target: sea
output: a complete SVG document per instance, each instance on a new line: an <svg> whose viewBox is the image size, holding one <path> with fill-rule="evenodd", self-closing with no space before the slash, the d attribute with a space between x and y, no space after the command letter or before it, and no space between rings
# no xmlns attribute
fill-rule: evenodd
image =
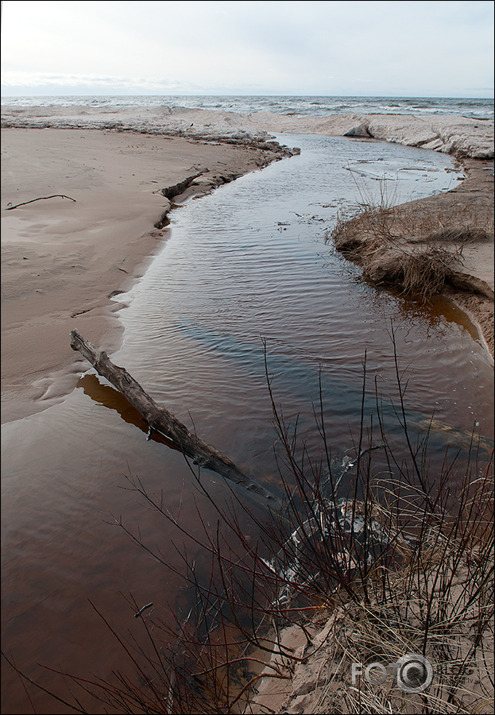
<svg viewBox="0 0 495 715"><path fill-rule="evenodd" d="M474 119L489 120L494 118L494 99L479 98L371 97L321 96L192 96L150 95L145 96L40 96L2 97L2 105L13 107L58 106L123 107L138 107L149 108L167 106L171 108L180 107L195 109L227 111L245 114L260 112L267 112L291 116L323 116L352 113L365 114L411 114L419 116L438 115L459 115Z"/></svg>

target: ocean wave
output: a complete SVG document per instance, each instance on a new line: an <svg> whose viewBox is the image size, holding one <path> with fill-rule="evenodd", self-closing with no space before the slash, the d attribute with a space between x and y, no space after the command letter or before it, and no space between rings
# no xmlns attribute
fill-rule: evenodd
<svg viewBox="0 0 495 715"><path fill-rule="evenodd" d="M413 114L420 115L443 114L462 115L482 119L493 119L494 115L493 101L489 99L463 98L437 98L411 97L407 98L387 97L306 96L219 96L157 95L135 96L98 96L2 97L2 105L13 107L17 106L42 107L51 106L128 107L158 108L165 104L175 107L184 107L188 109L204 109L249 114L257 112L270 112L283 115L320 116L349 113L368 114Z"/></svg>

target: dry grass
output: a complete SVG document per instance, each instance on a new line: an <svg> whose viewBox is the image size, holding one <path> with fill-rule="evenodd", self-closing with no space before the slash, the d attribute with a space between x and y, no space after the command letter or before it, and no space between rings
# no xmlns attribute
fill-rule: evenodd
<svg viewBox="0 0 495 715"><path fill-rule="evenodd" d="M397 245L386 249L377 250L368 258L363 267L363 277L375 285L384 285L393 286L400 289L403 294L418 298L423 301L443 291L446 285L452 281L455 270L462 262L461 253L436 246L422 245L417 245L413 247L404 247Z"/></svg>
<svg viewBox="0 0 495 715"><path fill-rule="evenodd" d="M407 204L393 208L383 197L378 202L362 201L352 216L340 214L332 231L326 235L326 241L332 241L336 249L363 268L363 277L375 285L393 286L406 294L424 300L443 291L453 280L463 263L463 250L467 245L488 240L493 233L493 216L489 226L485 215L481 216L464 200L448 210L437 208L428 203Z"/></svg>
<svg viewBox="0 0 495 715"><path fill-rule="evenodd" d="M472 497L462 505L467 516L460 527L453 525L447 517L435 524L431 514L424 513L420 523L421 541L403 542L401 567L377 572L369 580L369 601L347 602L339 608L326 641L320 678L325 682L305 712L359 713L363 712L452 713L493 712L493 542L491 528L492 510L490 482L483 479L471 487ZM406 653L426 655L434 667L434 682L424 693L406 695L395 685L392 676L382 685L371 685L364 677L365 666L373 662L393 664ZM363 674L353 683L351 676L353 663L362 663ZM412 509L409 516L418 516Z"/></svg>

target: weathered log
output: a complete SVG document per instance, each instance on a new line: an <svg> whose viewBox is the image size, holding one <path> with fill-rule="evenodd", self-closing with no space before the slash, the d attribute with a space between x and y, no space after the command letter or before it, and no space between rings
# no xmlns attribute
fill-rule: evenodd
<svg viewBox="0 0 495 715"><path fill-rule="evenodd" d="M185 191L192 183L196 179L206 172L203 170L195 174L188 177L182 181L176 184L162 189L161 192L163 196L170 200L171 200Z"/></svg>
<svg viewBox="0 0 495 715"><path fill-rule="evenodd" d="M236 465L225 455L214 447L210 446L190 431L172 414L164 408L158 406L135 379L123 368L115 365L104 351L99 352L91 343L83 338L76 329L70 332L72 349L79 352L94 367L98 374L104 377L125 396L128 401L139 411L149 426L150 430L154 430L168 438L173 444L196 464L203 468L211 470L266 500L273 507L278 506L279 500L261 485L242 473Z"/></svg>

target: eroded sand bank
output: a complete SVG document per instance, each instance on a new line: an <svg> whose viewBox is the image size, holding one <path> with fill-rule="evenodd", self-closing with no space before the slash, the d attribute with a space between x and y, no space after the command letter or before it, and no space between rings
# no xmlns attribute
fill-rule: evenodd
<svg viewBox="0 0 495 715"><path fill-rule="evenodd" d="M494 233L493 192L494 182L493 161L464 159L466 178L451 191L391 208L374 207L339 225L333 233L333 241L337 249L362 268L363 276L373 285L390 287L399 291L421 294L426 298L436 294L446 295L471 316L492 357L494 353Z"/></svg>

